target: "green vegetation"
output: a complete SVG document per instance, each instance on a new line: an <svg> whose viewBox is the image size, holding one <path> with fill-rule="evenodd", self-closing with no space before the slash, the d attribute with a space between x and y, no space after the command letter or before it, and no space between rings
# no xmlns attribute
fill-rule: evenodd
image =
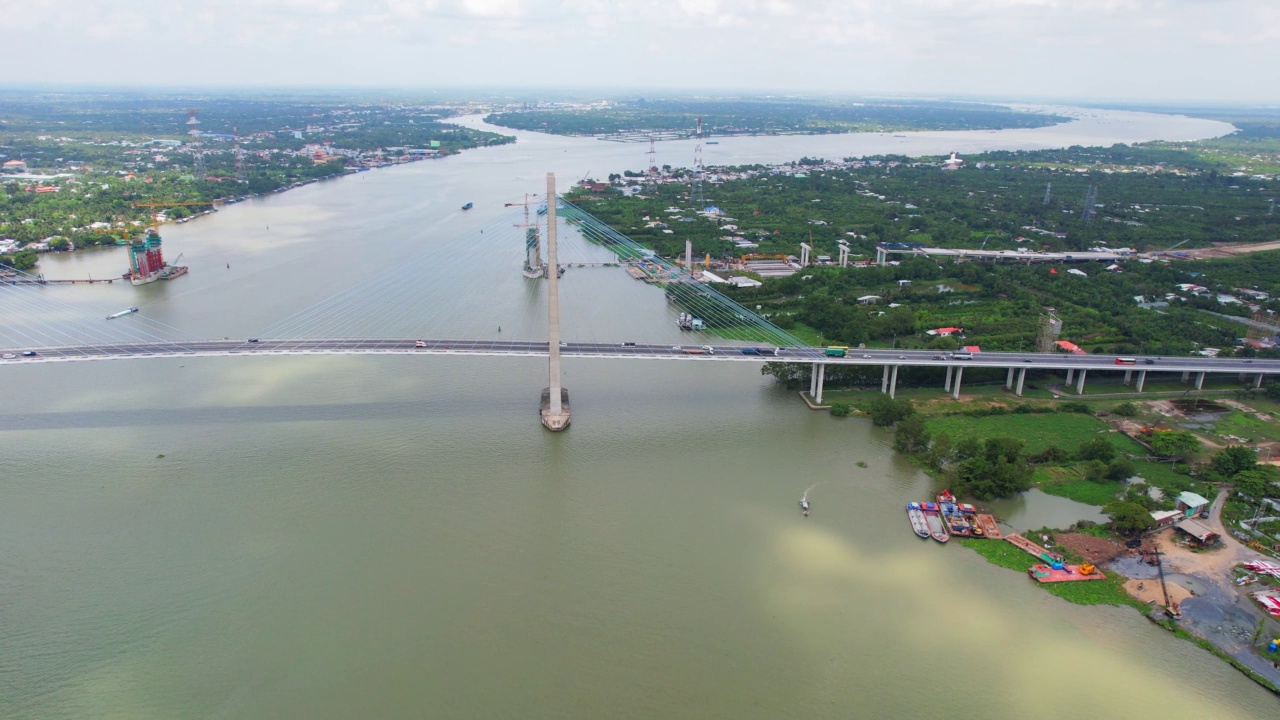
<svg viewBox="0 0 1280 720"><path fill-rule="evenodd" d="M113 244L137 234L154 221L180 220L211 209L215 201L231 201L365 168L405 161L422 156L409 154L409 148L436 149L441 155L480 145L508 142L511 138L439 123L456 110L445 106L364 103L315 98L205 97L198 101L201 136L190 136L186 109L194 102L182 96L109 94L39 94L10 90L0 92L0 160L25 162L0 176L0 249L0 263L26 271L36 264L36 253ZM237 144L241 149L242 181L237 170ZM161 207L138 206L158 202Z"/></svg>
<svg viewBox="0 0 1280 720"><path fill-rule="evenodd" d="M566 135L637 135L656 132L666 137L693 137L700 117L704 136L737 135L808 134L926 130L998 129L1020 127L1040 127L1067 121L1066 117L1020 112L999 106L950 102L914 101L840 103L791 99L787 100L759 99L744 100L642 99L616 103L609 106L578 109L543 109L489 114L485 122L512 128Z"/></svg>
<svg viewBox="0 0 1280 720"><path fill-rule="evenodd" d="M808 158L786 166L712 169L706 205L716 205L724 214L703 216L689 203L686 171L667 173L667 181L632 198L616 193L584 193L585 208L628 236L666 256L681 254L686 239L692 241L695 256L709 255L732 267L745 252L794 256L803 241L815 247L814 255L838 256L837 241L847 241L855 259L872 259L877 243L913 243L945 247L1013 251L1024 248L1071 252L1102 245L1142 250L1189 249L1223 241L1249 243L1280 238L1280 216L1267 213L1277 189L1274 178L1233 175L1234 168L1203 159L1197 152L1142 145L1027 152L995 152L969 157L961 170L943 171L936 158L885 157L834 162ZM1047 306L1064 322L1061 336L1094 353L1180 355L1208 346L1231 350L1246 327L1202 311L1243 318L1251 313L1243 304L1222 304L1215 295L1253 287L1280 298L1280 251L1240 257L1196 262L1123 262L1120 272L1105 272L1100 264L1082 265L1086 278L1041 265L1001 265L905 257L898 266L812 267L791 277L770 279L760 288L729 288L726 292L747 306L762 305L762 313L785 329L802 326L827 343L938 349L957 341L925 334L930 328L963 327L963 341L990 350L1035 350ZM1103 206L1093 220L1081 216L1082 200L1093 185ZM1166 308L1142 308L1134 299L1171 304ZM1261 307L1280 311L1280 301L1260 300ZM1203 285L1204 291L1180 290L1179 285ZM869 306L858 302L869 295L880 299ZM1045 188L1052 183L1051 200L1044 204ZM759 246L742 250L734 239ZM1245 348L1240 354L1274 355ZM1033 372L1032 383L1046 376Z"/></svg>
<svg viewBox="0 0 1280 720"><path fill-rule="evenodd" d="M1090 416L1075 413L1025 414L1010 413L983 417L956 414L930 418L928 424L930 431L936 435L943 433L956 437L972 437L978 439L1001 437L1019 437L1025 444L1026 452L1033 455L1053 447L1073 448L1098 439L1109 442L1117 449L1132 453L1140 449L1134 442L1120 433L1110 433L1106 424Z"/></svg>

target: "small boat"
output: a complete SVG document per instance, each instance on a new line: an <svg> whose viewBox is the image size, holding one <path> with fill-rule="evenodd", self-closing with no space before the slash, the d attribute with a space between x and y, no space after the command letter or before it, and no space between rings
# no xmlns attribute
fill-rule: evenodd
<svg viewBox="0 0 1280 720"><path fill-rule="evenodd" d="M802 511L802 515L806 517L809 516L810 508L809 502L803 498L799 503Z"/></svg>
<svg viewBox="0 0 1280 720"><path fill-rule="evenodd" d="M930 530L923 510L920 503L916 502L909 502L907 505L907 512L914 532L921 538L926 539L930 537Z"/></svg>
<svg viewBox="0 0 1280 720"><path fill-rule="evenodd" d="M709 140L704 144L711 145L716 145L720 143L717 141Z"/></svg>
<svg viewBox="0 0 1280 720"><path fill-rule="evenodd" d="M469 210L473 208L473 204L472 202L468 202L462 206L461 209L465 211L465 210Z"/></svg>
<svg viewBox="0 0 1280 720"><path fill-rule="evenodd" d="M136 313L140 310L136 307L131 306L125 310L115 313L106 317L106 320L110 320L126 316L133 313Z"/></svg>
<svg viewBox="0 0 1280 720"><path fill-rule="evenodd" d="M936 503L928 502L922 504L922 508L928 527L930 536L936 541L940 543L946 543L949 539L949 535L941 515L939 507Z"/></svg>

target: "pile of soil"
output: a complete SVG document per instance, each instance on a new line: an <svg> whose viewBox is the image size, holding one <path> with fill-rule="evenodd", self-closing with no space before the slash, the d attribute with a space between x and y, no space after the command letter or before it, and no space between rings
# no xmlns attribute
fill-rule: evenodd
<svg viewBox="0 0 1280 720"><path fill-rule="evenodd" d="M1109 539L1076 533L1057 534L1055 539L1058 545L1066 548L1091 564L1099 565L1109 561L1125 552L1126 548L1119 543Z"/></svg>

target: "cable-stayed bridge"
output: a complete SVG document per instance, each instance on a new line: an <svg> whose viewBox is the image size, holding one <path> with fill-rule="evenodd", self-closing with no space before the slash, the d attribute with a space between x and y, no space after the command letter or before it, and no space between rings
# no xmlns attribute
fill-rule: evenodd
<svg viewBox="0 0 1280 720"><path fill-rule="evenodd" d="M544 395L544 414L562 418L556 430L568 423L567 405L557 409L560 358L634 359L709 362L812 363L810 394L821 403L827 364L882 367L882 391L894 395L901 366L936 367L945 370L944 388L958 398L965 368L1005 368L1007 388L1021 396L1027 370L1063 370L1081 394L1089 371L1119 371L1141 391L1148 372L1176 372L1200 388L1207 373L1247 374L1257 386L1265 375L1280 373L1280 361L1200 358L1126 358L1030 353L939 354L933 351L858 349L836 358L819 347L811 347L691 275L686 268L663 259L562 198L548 205L544 196L536 196L469 233L407 253L386 270L265 326L257 322L234 339L184 331L153 316L144 304L140 312L107 319L120 308L89 308L66 298L76 290L31 284L35 277L19 273L0 280L0 365L193 356L238 356L338 354L392 354L548 357L549 383ZM678 314L699 318L702 330L675 331ZM529 270L545 270L546 279L524 279L518 274L521 263ZM664 292L667 303L652 302L658 291ZM624 271L646 282L621 280Z"/></svg>

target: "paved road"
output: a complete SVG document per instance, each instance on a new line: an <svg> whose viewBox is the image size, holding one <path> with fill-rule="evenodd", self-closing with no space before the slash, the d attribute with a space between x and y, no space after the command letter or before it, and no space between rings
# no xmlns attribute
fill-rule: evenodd
<svg viewBox="0 0 1280 720"><path fill-rule="evenodd" d="M1070 370L1245 373L1280 374L1280 359L1222 359L1198 357L1136 357L1131 364L1118 364L1116 356L986 352L969 355L916 350L853 349L844 357L828 357L823 348L809 347L670 345L631 343L561 343L565 357L583 357L758 362L819 362L844 365L1024 368ZM340 338L304 340L246 339L132 343L6 349L0 351L0 365L36 362L206 355L341 354L387 353L509 356L547 356L547 342L446 339L415 340L406 338Z"/></svg>

